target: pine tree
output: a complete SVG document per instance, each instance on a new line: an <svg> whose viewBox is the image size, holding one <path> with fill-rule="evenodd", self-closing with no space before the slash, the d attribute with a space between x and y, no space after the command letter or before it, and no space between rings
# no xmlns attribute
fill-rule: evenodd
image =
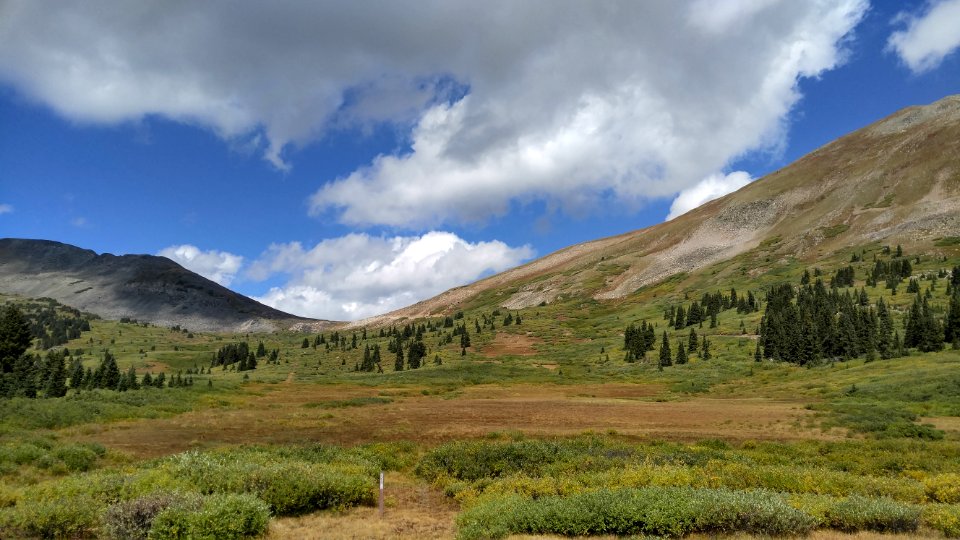
<svg viewBox="0 0 960 540"><path fill-rule="evenodd" d="M66 383L67 377L64 357L62 353L51 352L47 354L48 365L44 391L45 397L50 398L62 397L66 395L67 391L67 387Z"/></svg>
<svg viewBox="0 0 960 540"><path fill-rule="evenodd" d="M5 373L12 372L15 363L27 350L32 345L32 337L29 325L19 308L11 304L6 306L0 314L0 372Z"/></svg>
<svg viewBox="0 0 960 540"><path fill-rule="evenodd" d="M712 359L712 354L711 354L709 341L705 338L703 338L701 343L702 347L700 354L701 359L705 361Z"/></svg>
<svg viewBox="0 0 960 540"><path fill-rule="evenodd" d="M140 387L137 380L136 369L131 365L125 376L127 383L127 387L131 390L136 390Z"/></svg>
<svg viewBox="0 0 960 540"><path fill-rule="evenodd" d="M395 347L396 351L395 364L395 371L402 371L404 368L404 355L402 343L398 337Z"/></svg>
<svg viewBox="0 0 960 540"><path fill-rule="evenodd" d="M688 341L688 350L692 353L696 351L699 347L698 338L697 334L694 328L691 327L689 336Z"/></svg>
<svg viewBox="0 0 960 540"><path fill-rule="evenodd" d="M683 342L678 340L677 350L676 357L676 364L679 365L686 364L688 360L687 353L684 347Z"/></svg>
<svg viewBox="0 0 960 540"><path fill-rule="evenodd" d="M686 320L685 317L685 312L682 306L678 306L676 311L675 322L675 329L680 330L684 328Z"/></svg>
<svg viewBox="0 0 960 540"><path fill-rule="evenodd" d="M664 330L662 337L659 360L659 366L664 367L671 366L672 364L671 352L669 343L666 332Z"/></svg>
<svg viewBox="0 0 960 540"><path fill-rule="evenodd" d="M953 294L951 295L947 314L944 327L944 341L951 344L955 344L960 343L960 290L954 289ZM955 268L954 272L960 275L960 269Z"/></svg>

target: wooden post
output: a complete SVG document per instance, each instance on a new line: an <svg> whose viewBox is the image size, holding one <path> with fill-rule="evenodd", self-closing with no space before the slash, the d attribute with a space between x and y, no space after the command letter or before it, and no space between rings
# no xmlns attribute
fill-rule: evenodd
<svg viewBox="0 0 960 540"><path fill-rule="evenodd" d="M381 470L379 478L379 515L382 519L384 515L384 472Z"/></svg>

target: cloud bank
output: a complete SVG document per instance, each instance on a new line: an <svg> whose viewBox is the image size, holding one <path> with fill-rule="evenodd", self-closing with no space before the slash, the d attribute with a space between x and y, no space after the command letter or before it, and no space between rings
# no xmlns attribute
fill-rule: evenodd
<svg viewBox="0 0 960 540"><path fill-rule="evenodd" d="M204 251L195 246L188 244L166 247L156 255L166 257L194 272L223 286L230 286L243 264L243 257L223 251L212 250Z"/></svg>
<svg viewBox="0 0 960 540"><path fill-rule="evenodd" d="M339 320L355 320L387 312L433 296L453 287L473 281L487 274L506 270L534 256L533 250L527 246L512 248L499 241L470 243L450 232L430 232L419 236L376 237L365 234L352 234L322 241L311 248L305 248L298 242L271 245L247 270L247 277L254 280L263 280L275 274L288 275L289 279L283 287L271 288L268 293L255 299L269 306L302 316Z"/></svg>
<svg viewBox="0 0 960 540"><path fill-rule="evenodd" d="M670 220L681 215L710 201L737 190L750 183L752 179L750 175L743 171L737 171L726 175L720 174L710 175L695 185L680 192L671 205L670 211L666 219Z"/></svg>
<svg viewBox="0 0 960 540"><path fill-rule="evenodd" d="M960 0L941 0L929 3L922 14L901 14L897 19L905 24L906 28L893 33L889 39L888 45L914 73L922 73L938 67L945 57L960 48Z"/></svg>
<svg viewBox="0 0 960 540"><path fill-rule="evenodd" d="M483 221L526 201L543 200L566 209L586 208L601 199L636 205L649 198L672 196L716 172L746 152L776 148L782 141L786 116L799 99L798 79L817 76L841 63L843 42L867 9L866 0L724 0L681 2L582 2L570 0L455 2L450 1L329 3L288 0L273 2L173 2L150 0L132 3L100 0L52 5L25 0L0 3L0 80L75 121L113 124L156 115L207 128L234 143L259 144L264 156L281 170L290 166L287 149L322 138L335 130L389 122L408 138L409 149L386 154L340 178L318 178L310 212L355 225L384 225L423 230L441 223Z"/></svg>

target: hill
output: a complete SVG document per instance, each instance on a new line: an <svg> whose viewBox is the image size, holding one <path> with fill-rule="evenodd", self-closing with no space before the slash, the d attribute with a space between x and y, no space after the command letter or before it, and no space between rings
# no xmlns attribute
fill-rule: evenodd
<svg viewBox="0 0 960 540"><path fill-rule="evenodd" d="M126 255L98 254L93 251L53 241L5 238L0 240L0 292L31 297L48 297L73 307L109 319L129 318L164 326L178 325L192 330L245 332L252 331L270 331L308 320L288 314L261 304L194 273L164 257L148 255Z"/></svg>
<svg viewBox="0 0 960 540"><path fill-rule="evenodd" d="M690 274L764 245L774 247L766 253L771 259L796 258L809 263L841 248L875 242L901 243L911 247L943 237L960 236L960 94L924 106L910 107L837 140L731 194L708 203L670 221L617 236L571 246L527 264L399 310L358 323L362 326L456 311L484 292L498 291L501 308L519 309L566 298L620 299L644 287L684 273ZM757 273L763 269L749 268L745 271Z"/></svg>

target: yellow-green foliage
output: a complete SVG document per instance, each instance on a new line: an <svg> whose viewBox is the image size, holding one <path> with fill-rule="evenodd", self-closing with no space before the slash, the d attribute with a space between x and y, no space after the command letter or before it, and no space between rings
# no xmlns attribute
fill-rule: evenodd
<svg viewBox="0 0 960 540"><path fill-rule="evenodd" d="M931 477L924 480L924 486L928 497L933 501L944 503L960 503L960 474L954 473L947 473Z"/></svg>
<svg viewBox="0 0 960 540"><path fill-rule="evenodd" d="M960 505L932 504L924 507L922 518L925 525L931 528L939 531L949 538L960 538Z"/></svg>

